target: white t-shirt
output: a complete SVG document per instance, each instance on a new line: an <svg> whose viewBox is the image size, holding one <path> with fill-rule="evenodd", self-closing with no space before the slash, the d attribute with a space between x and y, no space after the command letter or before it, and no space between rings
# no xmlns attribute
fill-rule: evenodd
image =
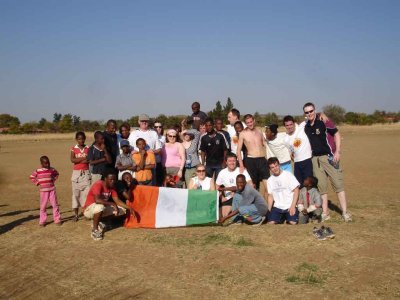
<svg viewBox="0 0 400 300"><path fill-rule="evenodd" d="M286 133L278 133L275 139L271 141L270 141L266 139L267 146L267 158L273 157L277 157L280 163L280 164L285 163L291 160L290 153L287 147L286 146L285 141Z"/></svg>
<svg viewBox="0 0 400 300"><path fill-rule="evenodd" d="M301 126L296 124L296 128L292 135L287 134L284 141L286 146L290 152L294 154L294 161L297 162L303 161L312 157L312 152L310 143L308 138L304 130L304 126L302 122Z"/></svg>
<svg viewBox="0 0 400 300"><path fill-rule="evenodd" d="M234 171L229 171L229 169L225 168L220 171L216 180L216 185L220 186L223 185L226 187L231 187L236 186L236 176L240 174L240 170L238 166ZM233 192L229 191L225 191L224 196L228 199L232 198L233 196ZM243 174L245 177L247 182L251 180L251 178L247 170L244 170Z"/></svg>
<svg viewBox="0 0 400 300"><path fill-rule="evenodd" d="M278 176L271 175L267 181L268 193L273 196L274 203L274 207L285 210L290 208L293 200L293 190L300 185L299 183L293 174L287 171L282 170L280 175Z"/></svg>
<svg viewBox="0 0 400 300"><path fill-rule="evenodd" d="M210 190L211 186L211 184L212 178L208 177L205 177L204 180L201 180L197 177L199 176L196 176L192 178L191 179L194 184L194 186L195 188L197 185L197 189L206 190Z"/></svg>
<svg viewBox="0 0 400 300"><path fill-rule="evenodd" d="M235 130L234 126L229 124L228 126L227 124L227 131L229 134L231 138L231 152L235 154L236 154L237 151L238 137ZM244 128L246 128L246 127L245 123L242 122Z"/></svg>
<svg viewBox="0 0 400 300"><path fill-rule="evenodd" d="M146 149L156 150L161 149L161 145L159 140L158 138L158 134L153 130L141 131L143 130L137 129L130 133L129 140L130 145L136 150L138 150L137 146L136 145L136 140L139 138L143 138L146 142L147 146Z"/></svg>

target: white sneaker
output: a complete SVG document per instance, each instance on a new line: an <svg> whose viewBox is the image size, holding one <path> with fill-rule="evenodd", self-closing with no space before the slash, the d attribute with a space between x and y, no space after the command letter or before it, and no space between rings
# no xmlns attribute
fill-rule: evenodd
<svg viewBox="0 0 400 300"><path fill-rule="evenodd" d="M348 222L352 222L352 217L350 213L349 212L345 212L347 213L342 214L342 217L346 223Z"/></svg>
<svg viewBox="0 0 400 300"><path fill-rule="evenodd" d="M321 216L321 222L323 222L327 221L331 219L330 215L324 214L324 212Z"/></svg>

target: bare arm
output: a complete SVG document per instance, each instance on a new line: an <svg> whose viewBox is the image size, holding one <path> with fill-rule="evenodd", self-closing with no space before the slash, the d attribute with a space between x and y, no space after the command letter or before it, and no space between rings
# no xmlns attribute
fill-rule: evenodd
<svg viewBox="0 0 400 300"><path fill-rule="evenodd" d="M341 147L341 136L339 132L336 132L335 136L334 134L334 139L336 146L336 150L334 154L334 160L335 162L339 162L340 161Z"/></svg>
<svg viewBox="0 0 400 300"><path fill-rule="evenodd" d="M243 139L243 133L242 131L239 135L239 138L237 146L237 153L236 153L238 160L240 169L240 173L243 173L244 169L243 159L242 155Z"/></svg>
<svg viewBox="0 0 400 300"><path fill-rule="evenodd" d="M293 198L289 211L290 215L293 216L295 214L296 210L296 205L298 200L299 194L299 187L296 187L293 191Z"/></svg>
<svg viewBox="0 0 400 300"><path fill-rule="evenodd" d="M210 186L210 190L214 191L215 190L216 190L214 181L215 180L211 179Z"/></svg>
<svg viewBox="0 0 400 300"><path fill-rule="evenodd" d="M86 157L76 158L74 153L75 152L71 151L70 159L72 163L76 164L81 163L86 163L88 162Z"/></svg>

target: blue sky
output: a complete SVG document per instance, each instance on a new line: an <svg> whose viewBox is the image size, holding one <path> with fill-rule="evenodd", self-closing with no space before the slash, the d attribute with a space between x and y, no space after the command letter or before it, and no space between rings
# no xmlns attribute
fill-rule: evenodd
<svg viewBox="0 0 400 300"><path fill-rule="evenodd" d="M213 108L217 100L225 102L228 95L241 113L258 113L300 114L302 105L310 99L319 107L329 104L339 104L349 111L371 112L375 109L398 111L400 90L400 1L334 1L330 0L310 1L166 1L66 1L0 0L0 112L16 115L23 121L39 120L42 116L51 120L54 112L77 114L85 119L127 118L144 112L152 116L160 114L190 114L190 103L198 99L204 112Z"/></svg>

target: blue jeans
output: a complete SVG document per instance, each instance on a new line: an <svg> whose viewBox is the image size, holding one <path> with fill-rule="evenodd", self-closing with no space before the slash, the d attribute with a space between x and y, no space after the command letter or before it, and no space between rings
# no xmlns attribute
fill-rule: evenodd
<svg viewBox="0 0 400 300"><path fill-rule="evenodd" d="M215 173L214 182L217 178L219 173L222 169L221 165L217 166L206 165L206 176L212 178Z"/></svg>
<svg viewBox="0 0 400 300"><path fill-rule="evenodd" d="M252 223L258 223L260 222L262 217L259 213L255 205L254 204L239 206L240 201L243 199L242 195L238 193L235 193L233 200L232 207L232 211L237 210L239 211L239 217L243 218L244 220L249 222Z"/></svg>

